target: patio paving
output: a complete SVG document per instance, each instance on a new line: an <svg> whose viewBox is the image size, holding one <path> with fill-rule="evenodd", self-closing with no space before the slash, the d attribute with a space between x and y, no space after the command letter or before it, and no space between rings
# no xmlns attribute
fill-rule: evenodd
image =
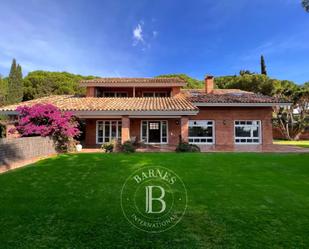
<svg viewBox="0 0 309 249"><path fill-rule="evenodd" d="M202 152L263 152L282 153L309 153L309 149L307 148L303 148L295 146L288 145L284 145L273 144L269 145L236 145L232 146L218 145L204 145L200 146Z"/></svg>
<svg viewBox="0 0 309 249"><path fill-rule="evenodd" d="M273 144L271 145L236 145L232 146L220 145L200 145L201 152L263 152L268 153L266 152L279 153L309 153L309 148L303 148L295 146L287 145L283 145ZM136 152L175 152L176 146L172 145L144 145L141 147L137 148ZM101 152L103 150L96 148L86 148L82 150L82 153Z"/></svg>

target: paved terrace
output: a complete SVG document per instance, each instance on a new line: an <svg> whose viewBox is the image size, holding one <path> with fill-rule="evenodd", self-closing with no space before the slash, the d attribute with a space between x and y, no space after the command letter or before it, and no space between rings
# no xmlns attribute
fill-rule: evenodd
<svg viewBox="0 0 309 249"><path fill-rule="evenodd" d="M309 153L309 148L303 148L295 146L285 145L280 145L274 144L272 145L241 145L227 146L221 145L223 146L215 145L201 145L200 147L202 152L257 152L262 153L260 152L271 153ZM177 146L165 145L145 145L138 148L136 152L174 152ZM101 152L101 149L89 148L85 148L82 152L86 153L97 152Z"/></svg>

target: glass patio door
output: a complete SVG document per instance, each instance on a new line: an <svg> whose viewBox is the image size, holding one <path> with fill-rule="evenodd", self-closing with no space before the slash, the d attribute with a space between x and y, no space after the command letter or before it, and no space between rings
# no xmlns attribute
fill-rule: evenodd
<svg viewBox="0 0 309 249"><path fill-rule="evenodd" d="M145 143L159 143L164 144L168 143L168 124L166 120L153 120L155 121L149 120L145 120L141 121L141 141Z"/></svg>

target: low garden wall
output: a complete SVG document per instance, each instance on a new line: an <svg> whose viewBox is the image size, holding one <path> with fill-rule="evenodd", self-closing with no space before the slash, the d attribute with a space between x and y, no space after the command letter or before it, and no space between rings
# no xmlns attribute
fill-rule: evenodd
<svg viewBox="0 0 309 249"><path fill-rule="evenodd" d="M6 138L0 139L0 172L2 172L10 169L13 164L18 162L28 160L39 157L51 155L56 153L52 139L48 137L25 137L21 138L17 138L11 139Z"/></svg>

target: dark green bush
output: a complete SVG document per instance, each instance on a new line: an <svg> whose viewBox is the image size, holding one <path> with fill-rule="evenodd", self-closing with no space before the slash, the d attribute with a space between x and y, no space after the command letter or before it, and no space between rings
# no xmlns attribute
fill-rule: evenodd
<svg viewBox="0 0 309 249"><path fill-rule="evenodd" d="M187 142L181 141L183 142L180 142L176 148L176 152L200 152L200 148L196 145L194 144L190 144Z"/></svg>
<svg viewBox="0 0 309 249"><path fill-rule="evenodd" d="M127 153L134 153L136 149L135 148L134 144L130 141L128 141L124 142L121 146L121 151Z"/></svg>

